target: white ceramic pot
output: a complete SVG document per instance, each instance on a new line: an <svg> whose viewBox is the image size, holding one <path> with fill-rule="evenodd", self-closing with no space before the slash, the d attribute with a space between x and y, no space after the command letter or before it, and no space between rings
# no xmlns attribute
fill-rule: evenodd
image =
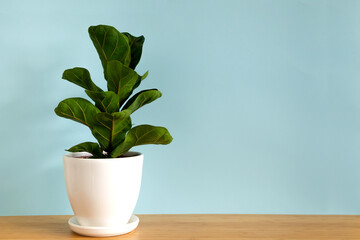
<svg viewBox="0 0 360 240"><path fill-rule="evenodd" d="M64 167L66 187L71 206L80 225L92 227L112 227L127 224L134 210L140 190L142 173L143 157L142 153L132 152L128 152L124 157L118 158L93 159L80 157L90 155L87 153L70 153L63 156Z"/></svg>

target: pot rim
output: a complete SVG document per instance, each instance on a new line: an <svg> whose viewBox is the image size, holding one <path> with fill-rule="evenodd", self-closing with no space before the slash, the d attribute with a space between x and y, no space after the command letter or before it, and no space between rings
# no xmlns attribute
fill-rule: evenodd
<svg viewBox="0 0 360 240"><path fill-rule="evenodd" d="M65 153L63 156L63 158L74 159L78 160L91 161L101 160L106 161L112 161L117 160L115 161L123 160L127 159L134 158L142 157L144 155L140 152L132 151L128 151L128 152L123 155L125 155L124 157L114 158L83 158L80 156L92 156L90 153L86 152L75 152Z"/></svg>

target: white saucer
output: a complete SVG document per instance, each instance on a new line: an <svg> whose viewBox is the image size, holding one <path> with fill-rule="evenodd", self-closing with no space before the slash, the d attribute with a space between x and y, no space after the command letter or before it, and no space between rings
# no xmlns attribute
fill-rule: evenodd
<svg viewBox="0 0 360 240"><path fill-rule="evenodd" d="M121 235L128 233L132 231L137 227L139 223L139 219L136 215L132 215L128 223L125 225L120 226L116 227L91 227L83 226L79 225L78 220L77 222L76 216L71 217L68 222L69 225L71 230L78 234L86 236L97 237L107 237Z"/></svg>

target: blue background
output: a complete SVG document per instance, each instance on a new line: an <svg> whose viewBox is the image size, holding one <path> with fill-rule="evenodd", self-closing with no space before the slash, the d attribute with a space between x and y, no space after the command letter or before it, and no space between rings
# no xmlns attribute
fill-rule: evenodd
<svg viewBox="0 0 360 240"><path fill-rule="evenodd" d="M52 110L64 98L77 96L86 97L82 89L60 78L65 69L80 66L88 68L97 84L105 89L100 61L87 33L89 25L107 24L146 38L142 60L137 69L140 74L150 69L149 77L143 82L141 89L158 88L163 92L163 97L133 114L133 123L166 126L175 138L169 146L141 146L134 149L145 154L143 184L135 213L278 213L301 214L360 214L360 1L350 1L168 1L25 1L0 1L0 113L0 215L55 214L72 214L65 190L62 161L64 149L81 142L94 140L87 128L74 122L56 116Z"/></svg>

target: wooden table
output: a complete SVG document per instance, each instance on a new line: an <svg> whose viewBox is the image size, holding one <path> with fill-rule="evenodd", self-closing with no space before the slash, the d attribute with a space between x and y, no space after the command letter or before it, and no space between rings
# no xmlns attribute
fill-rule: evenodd
<svg viewBox="0 0 360 240"><path fill-rule="evenodd" d="M122 236L106 238L107 239L140 240L180 240L184 239L199 240L206 240L217 239L225 240L242 239L255 240L259 239L263 240L284 239L282 240L295 239L310 239L314 240L325 239L337 239L341 240L354 239L360 239L360 216L322 215L233 215L213 214L211 215L138 215L140 219L140 224L136 230L128 234ZM73 234L66 223L70 216L12 216L10 217L0 217L0 239L49 239L95 239Z"/></svg>

